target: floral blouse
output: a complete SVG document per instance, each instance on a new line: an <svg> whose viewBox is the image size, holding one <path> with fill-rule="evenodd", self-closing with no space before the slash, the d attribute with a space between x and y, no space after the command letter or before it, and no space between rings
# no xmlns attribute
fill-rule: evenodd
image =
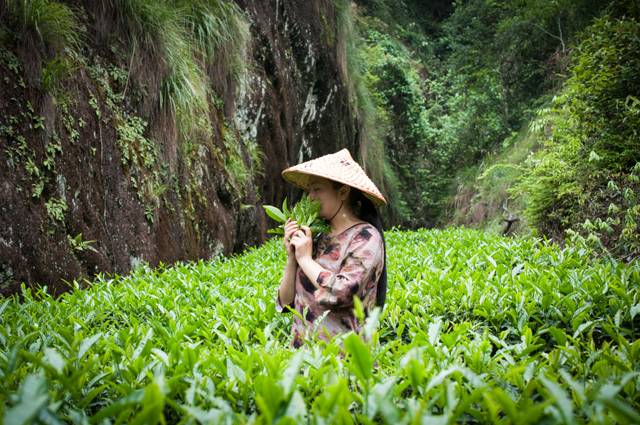
<svg viewBox="0 0 640 425"><path fill-rule="evenodd" d="M315 329L319 338L327 340L334 335L352 330L358 333L361 325L353 313L353 295L357 295L361 301L365 310L370 310L375 306L378 281L384 266L384 244L380 232L368 222L360 222L333 236L320 235L313 248L312 258L326 270L320 272L317 278L318 288L313 284L300 267L296 268L295 285L295 296L293 302L288 305L306 319L304 321L294 314L292 329L293 336L292 346L296 348L301 346L305 335ZM279 312L290 311L281 304L278 293L276 297L276 307Z"/></svg>

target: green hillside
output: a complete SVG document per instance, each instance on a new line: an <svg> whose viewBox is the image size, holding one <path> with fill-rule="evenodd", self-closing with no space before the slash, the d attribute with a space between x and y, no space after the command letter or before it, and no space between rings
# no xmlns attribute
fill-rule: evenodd
<svg viewBox="0 0 640 425"><path fill-rule="evenodd" d="M505 238L463 227L405 232L396 229L386 232L390 289L383 314L373 314L364 330L367 338L351 333L329 342L313 341L296 350L289 347L291 315L275 311L276 291L286 256L278 238L237 256L151 268L143 263L127 277L102 275L89 285L74 281L74 289L55 300L42 289L35 292L23 285L22 301L15 295L0 304L0 413L6 423L297 423L330 424L351 423L640 423L640 264L636 261L626 264L607 257L594 258L587 245L567 244L563 249L545 239L530 237Z"/></svg>

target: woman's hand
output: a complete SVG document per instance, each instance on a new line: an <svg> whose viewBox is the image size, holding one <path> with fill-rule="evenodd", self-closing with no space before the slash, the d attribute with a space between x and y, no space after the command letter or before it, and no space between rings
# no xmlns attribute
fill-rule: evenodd
<svg viewBox="0 0 640 425"><path fill-rule="evenodd" d="M298 262L303 259L307 257L311 258L312 252L312 232L308 226L302 226L299 230L295 231L291 239L291 243L295 248L295 257Z"/></svg>
<svg viewBox="0 0 640 425"><path fill-rule="evenodd" d="M293 234L298 230L298 226L297 222L289 218L285 224L284 229L284 244L287 254L289 257L294 255L294 247L291 243L290 240Z"/></svg>

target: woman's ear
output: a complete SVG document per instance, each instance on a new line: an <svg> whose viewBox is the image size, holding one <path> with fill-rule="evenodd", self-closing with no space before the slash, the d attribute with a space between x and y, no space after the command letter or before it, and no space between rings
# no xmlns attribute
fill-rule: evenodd
<svg viewBox="0 0 640 425"><path fill-rule="evenodd" d="M341 188L339 190L339 198L346 201L348 198L349 197L349 193L351 189L349 185L343 184Z"/></svg>

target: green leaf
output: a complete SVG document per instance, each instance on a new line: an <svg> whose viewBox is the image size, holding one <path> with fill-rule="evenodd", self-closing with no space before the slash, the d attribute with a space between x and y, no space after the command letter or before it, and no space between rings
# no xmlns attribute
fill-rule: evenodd
<svg viewBox="0 0 640 425"><path fill-rule="evenodd" d="M291 392L294 387L295 379L298 375L302 363L303 357L303 352L301 351L296 352L289 361L289 363L283 374L281 382L286 395L288 396Z"/></svg>
<svg viewBox="0 0 640 425"><path fill-rule="evenodd" d="M540 375L540 379L543 384L554 398L560 410L561 415L564 423L574 423L573 411L573 407L570 400L563 389L558 383L548 379L544 375Z"/></svg>
<svg viewBox="0 0 640 425"><path fill-rule="evenodd" d="M565 345L567 338L565 332L561 330L554 326L548 328L549 333L550 333L558 345Z"/></svg>
<svg viewBox="0 0 640 425"><path fill-rule="evenodd" d="M56 349L52 348L45 348L45 359L58 373L62 374L65 364L65 360Z"/></svg>
<svg viewBox="0 0 640 425"><path fill-rule="evenodd" d="M106 418L115 416L117 414L130 409L127 409L140 403L144 399L145 389L141 387L141 389L134 390L127 395L101 409L98 413L91 418L91 423L100 423Z"/></svg>
<svg viewBox="0 0 640 425"><path fill-rule="evenodd" d="M365 318L364 306L363 305L361 299L357 296L353 295L353 308L354 314L356 318L359 322L363 322Z"/></svg>
<svg viewBox="0 0 640 425"><path fill-rule="evenodd" d="M518 418L518 411L516 405L512 399L500 388L495 388L490 391L483 392L483 397L485 397L485 400L491 399L493 403L493 408L494 410L498 405L503 411L513 422L517 422Z"/></svg>
<svg viewBox="0 0 640 425"><path fill-rule="evenodd" d="M276 207L269 205L263 205L263 207L266 211L267 215L277 222L282 223L286 223L287 219L287 217Z"/></svg>
<svg viewBox="0 0 640 425"><path fill-rule="evenodd" d="M133 361L137 359L141 354L146 346L149 340L152 338L153 334L153 328L149 328L147 332L138 345L134 351L134 352L131 357L131 361Z"/></svg>
<svg viewBox="0 0 640 425"><path fill-rule="evenodd" d="M368 347L357 334L351 333L344 341L344 345L347 351L351 356L350 369L359 379L363 385L368 386L368 381L372 374L373 362Z"/></svg>
<svg viewBox="0 0 640 425"><path fill-rule="evenodd" d="M81 359L88 350L102 337L102 333L98 333L98 334L92 336L84 339L81 344L78 352L77 359Z"/></svg>
<svg viewBox="0 0 640 425"><path fill-rule="evenodd" d="M292 423L302 423L307 414L305 401L299 391L295 390L292 395L286 409L285 414L286 417L292 418L296 421Z"/></svg>
<svg viewBox="0 0 640 425"><path fill-rule="evenodd" d="M27 375L21 385L18 393L19 399L18 403L13 407L6 410L4 416L4 425L19 425L32 423L35 418L41 410L46 408L48 400L48 393L44 374L41 369L37 374L33 374Z"/></svg>
<svg viewBox="0 0 640 425"><path fill-rule="evenodd" d="M442 327L442 322L441 318L437 317L434 321L430 323L428 329L428 333L429 343L432 345L436 345L438 341L440 332Z"/></svg>
<svg viewBox="0 0 640 425"><path fill-rule="evenodd" d="M628 424L636 423L636 424L640 423L640 415L635 409L625 402L617 398L605 398L601 400L622 423L630 423Z"/></svg>
<svg viewBox="0 0 640 425"><path fill-rule="evenodd" d="M155 424L160 422L164 422L164 418L163 411L165 403L165 396L158 382L154 379L150 384L145 387L142 402L141 400L142 409L136 416L131 423L132 425L151 424Z"/></svg>
<svg viewBox="0 0 640 425"><path fill-rule="evenodd" d="M221 423L223 412L219 409L213 408L209 410L205 410L196 406L180 405L191 417L195 418L198 422L202 423L213 424Z"/></svg>
<svg viewBox="0 0 640 425"><path fill-rule="evenodd" d="M1 318L3 314L5 309L6 309L9 304L10 300L8 298L0 307L0 316Z"/></svg>

